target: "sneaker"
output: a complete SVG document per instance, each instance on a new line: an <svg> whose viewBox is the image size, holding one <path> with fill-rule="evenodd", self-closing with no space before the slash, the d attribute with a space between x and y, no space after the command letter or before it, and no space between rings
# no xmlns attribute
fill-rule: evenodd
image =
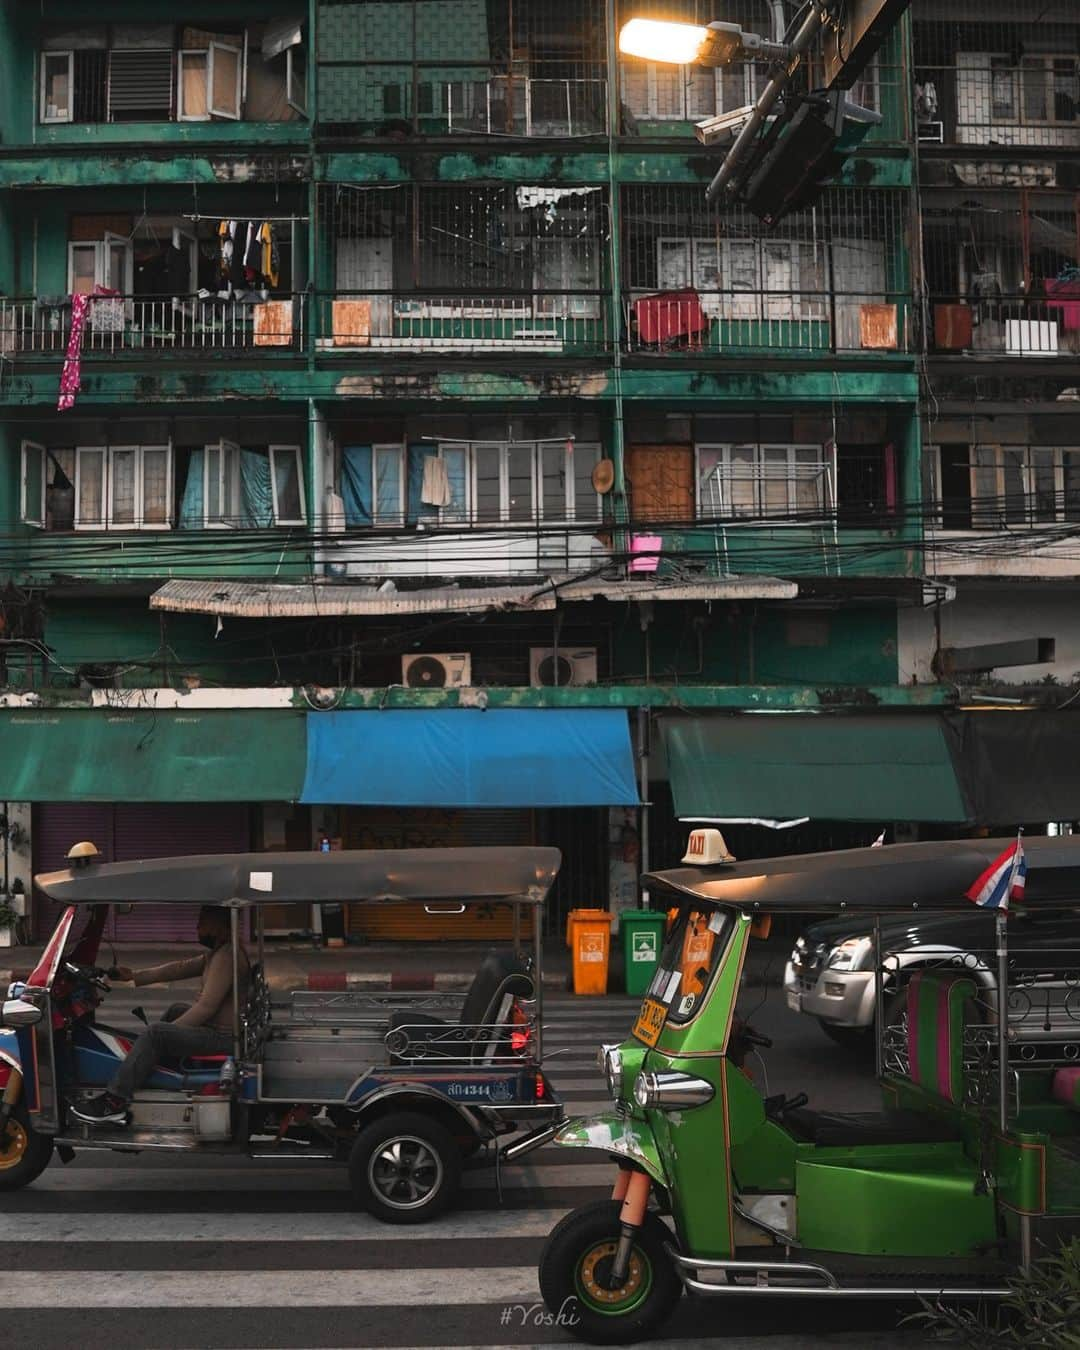
<svg viewBox="0 0 1080 1350"><path fill-rule="evenodd" d="M70 1112L73 1117L89 1125L114 1124L127 1124L129 1116L129 1103L108 1091L98 1094L70 1107Z"/></svg>

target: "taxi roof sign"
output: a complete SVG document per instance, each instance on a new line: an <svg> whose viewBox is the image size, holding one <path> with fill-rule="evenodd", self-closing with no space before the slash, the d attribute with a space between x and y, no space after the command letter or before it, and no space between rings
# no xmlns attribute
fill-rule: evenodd
<svg viewBox="0 0 1080 1350"><path fill-rule="evenodd" d="M735 856L730 853L720 830L713 828L703 828L692 831L689 836L686 854L681 860L683 864L704 865L712 865L720 863L731 863L736 861Z"/></svg>

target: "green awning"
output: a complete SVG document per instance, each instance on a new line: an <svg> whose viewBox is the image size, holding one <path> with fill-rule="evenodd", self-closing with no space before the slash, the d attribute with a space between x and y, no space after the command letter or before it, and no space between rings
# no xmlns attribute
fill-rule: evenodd
<svg viewBox="0 0 1080 1350"><path fill-rule="evenodd" d="M298 800L304 777L306 758L305 713L282 710L132 711L110 710L8 710L0 713L0 799L49 802L82 801L197 802Z"/></svg>
<svg viewBox="0 0 1080 1350"><path fill-rule="evenodd" d="M774 822L804 818L849 820L883 824L890 821L965 822L970 818L938 717L881 715L850 716L754 715L663 719L663 725L676 815L683 820L751 821Z"/></svg>

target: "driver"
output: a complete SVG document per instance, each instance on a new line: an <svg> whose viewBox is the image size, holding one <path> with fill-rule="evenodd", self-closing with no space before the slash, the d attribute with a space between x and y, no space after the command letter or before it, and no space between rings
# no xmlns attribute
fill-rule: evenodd
<svg viewBox="0 0 1080 1350"><path fill-rule="evenodd" d="M73 1116L89 1124L124 1124L128 1120L131 1098L164 1057L182 1058L202 1055L229 1054L233 1048L232 1025L233 959L228 909L207 905L199 911L197 934L199 943L209 950L202 955L137 971L124 967L115 967L115 978L138 986L202 977L200 992L194 1004L171 1006L164 1020L153 1023L139 1035L105 1091L70 1108ZM241 946L239 953L240 1001L246 1000L250 971L249 959Z"/></svg>

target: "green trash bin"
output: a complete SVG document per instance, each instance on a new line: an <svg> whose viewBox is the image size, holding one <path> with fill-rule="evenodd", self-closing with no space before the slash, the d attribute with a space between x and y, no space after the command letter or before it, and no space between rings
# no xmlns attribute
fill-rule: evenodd
<svg viewBox="0 0 1080 1350"><path fill-rule="evenodd" d="M627 910L620 914L620 930L623 946L626 994L641 995L646 992L658 966L662 948L667 917L665 913L651 910Z"/></svg>

